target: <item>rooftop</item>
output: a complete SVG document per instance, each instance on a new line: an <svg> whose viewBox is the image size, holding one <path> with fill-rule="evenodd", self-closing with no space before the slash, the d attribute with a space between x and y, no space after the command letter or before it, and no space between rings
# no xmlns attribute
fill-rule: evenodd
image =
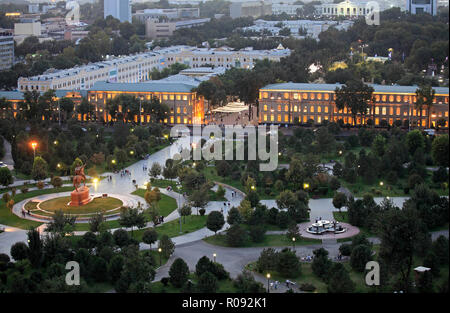
<svg viewBox="0 0 450 313"><path fill-rule="evenodd" d="M96 82L92 88L88 91L110 91L133 92L174 92L187 93L191 92L194 87L198 86L190 82L170 81L161 80L159 81L153 81L142 83L118 83Z"/></svg>
<svg viewBox="0 0 450 313"><path fill-rule="evenodd" d="M343 86L342 84L325 84L303 83L286 83L270 84L260 89L263 90L285 90L292 91L296 90L313 91L333 91L337 88ZM417 90L418 86L407 86L391 85L387 85L367 84L373 87L376 93L389 93L393 92L400 93L413 93ZM437 94L449 94L449 87L433 87Z"/></svg>

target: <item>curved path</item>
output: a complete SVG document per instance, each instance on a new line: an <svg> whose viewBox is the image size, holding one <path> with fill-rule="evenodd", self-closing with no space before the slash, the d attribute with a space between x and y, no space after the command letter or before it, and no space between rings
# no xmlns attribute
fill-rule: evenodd
<svg viewBox="0 0 450 313"><path fill-rule="evenodd" d="M157 270L155 281L168 275L168 270L174 259L181 257L186 261L191 270L195 270L195 266L199 258L205 255L212 258L213 253L217 254L216 260L224 265L225 269L234 277L241 273L245 265L257 259L264 248L230 248L210 245L201 239L214 234L207 229L203 228L199 230L173 238L172 239L176 246L175 252L166 264ZM148 174L144 167L151 168L152 164L156 162L163 166L168 158L172 158L180 152L181 146L189 145L181 139L172 145L152 154L148 159L139 161L126 168L132 174L128 176L122 176L118 173L107 173L103 174L111 176L111 180L104 179L91 187L91 192L100 194L105 193L123 195L129 197L132 192L136 190L135 184L131 181L136 180L136 185L143 186L149 179ZM0 234L0 253L10 254L10 246L16 242L27 240L25 230L0 224L0 228L5 228L5 232ZM332 199L311 199L309 203L311 209L310 216L311 220L318 218L333 220L333 210ZM233 189L224 185L226 192L225 197L231 205L227 206L224 202L214 201L210 202L205 209L207 213L215 210L222 211L226 218L230 207L238 206L244 196L239 192L232 196ZM312 255L312 251L320 247L327 249L333 259L338 253L339 243L325 240L320 244L296 247L297 255L302 256ZM183 196L173 191L161 189L162 193L176 199L179 208L186 202ZM178 210L175 210L165 218L165 223L179 218ZM399 208L407 198L403 197L391 198ZM275 200L261 200L261 202L269 207L277 207ZM255 274L256 279L266 285L266 278ZM441 234L448 236L448 230L439 232L433 233L434 238ZM140 249L149 249L148 245L142 243ZM374 198L377 203L381 202L384 198ZM20 202L13 207L16 213L16 206L21 208ZM282 287L278 291L283 293L286 289ZM143 200L139 197L134 196L136 201ZM370 238L374 243L379 241L375 238ZM222 230L227 229L229 225L225 224ZM76 235L81 235L85 232L75 232ZM45 230L45 224L39 228ZM153 226L149 222L148 227Z"/></svg>

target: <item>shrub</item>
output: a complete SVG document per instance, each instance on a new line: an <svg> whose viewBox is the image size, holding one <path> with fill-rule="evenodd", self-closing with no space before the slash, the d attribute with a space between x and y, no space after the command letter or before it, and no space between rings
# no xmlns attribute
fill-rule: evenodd
<svg viewBox="0 0 450 313"><path fill-rule="evenodd" d="M187 282L189 274L189 269L186 263L183 259L179 258L177 258L173 263L170 268L169 273L169 279L171 284L176 287L179 288L181 287Z"/></svg>
<svg viewBox="0 0 450 313"><path fill-rule="evenodd" d="M263 225L254 225L256 226L251 226L249 232L250 237L253 242L261 242L264 240L265 236L266 229L265 228Z"/></svg>
<svg viewBox="0 0 450 313"><path fill-rule="evenodd" d="M164 277L161 279L161 283L165 286L167 287L169 282L169 277Z"/></svg>
<svg viewBox="0 0 450 313"><path fill-rule="evenodd" d="M199 210L199 214L202 216L204 216L206 212L207 211L203 208Z"/></svg>
<svg viewBox="0 0 450 313"><path fill-rule="evenodd" d="M232 225L228 230L226 234L226 241L228 245L235 247L242 246L245 242L247 238L247 234L245 230L243 229L238 225Z"/></svg>
<svg viewBox="0 0 450 313"><path fill-rule="evenodd" d="M316 288L315 286L309 283L302 283L299 287L300 290L303 291L308 292L312 292L317 289Z"/></svg>
<svg viewBox="0 0 450 313"><path fill-rule="evenodd" d="M352 249L350 244L345 243L343 244L339 247L339 249L340 253L344 256L350 256L351 254Z"/></svg>

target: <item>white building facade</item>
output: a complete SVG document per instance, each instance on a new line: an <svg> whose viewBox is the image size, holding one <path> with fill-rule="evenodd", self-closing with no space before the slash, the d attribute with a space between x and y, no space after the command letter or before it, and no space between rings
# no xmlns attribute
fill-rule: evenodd
<svg viewBox="0 0 450 313"><path fill-rule="evenodd" d="M406 10L412 14L418 14L427 13L431 15L436 15L437 13L437 0L406 0Z"/></svg>

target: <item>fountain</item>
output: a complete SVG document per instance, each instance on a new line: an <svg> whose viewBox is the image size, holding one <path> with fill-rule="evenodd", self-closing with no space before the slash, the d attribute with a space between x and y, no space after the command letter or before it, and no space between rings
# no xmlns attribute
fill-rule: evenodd
<svg viewBox="0 0 450 313"><path fill-rule="evenodd" d="M306 231L311 234L320 235L331 232L332 233L336 234L340 234L346 232L347 229L343 227L336 221L320 220L316 220L316 222L311 225L312 226L306 228Z"/></svg>

